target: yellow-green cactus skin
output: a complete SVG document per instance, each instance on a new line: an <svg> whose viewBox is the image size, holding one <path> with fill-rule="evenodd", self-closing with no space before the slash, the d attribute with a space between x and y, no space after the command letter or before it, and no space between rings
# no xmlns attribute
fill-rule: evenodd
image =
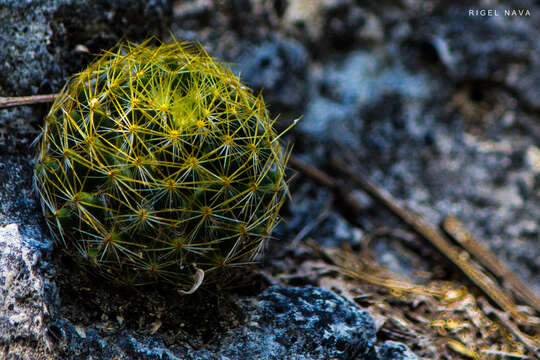
<svg viewBox="0 0 540 360"><path fill-rule="evenodd" d="M201 271L207 274L223 268L250 262L259 253L275 226L287 190L285 172L288 153L281 145L261 96L256 96L223 64L215 61L198 44L175 42L158 46L126 44L104 53L86 69L70 79L48 113L39 142L34 175L34 181L51 234L69 254L94 271L125 284L140 285L166 280L182 289L189 289L200 280Z"/></svg>

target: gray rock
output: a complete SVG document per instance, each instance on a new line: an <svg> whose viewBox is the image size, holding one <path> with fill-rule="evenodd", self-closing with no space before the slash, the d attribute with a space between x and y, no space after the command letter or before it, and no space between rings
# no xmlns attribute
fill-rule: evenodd
<svg viewBox="0 0 540 360"><path fill-rule="evenodd" d="M175 344L167 347L159 336L141 336L131 331L127 330L108 338L101 337L94 329L78 329L64 320L57 320L53 325L56 336L56 346L65 358L78 358L92 355L102 359L124 358L155 359L182 359L187 358L196 360L215 359L295 359L299 360L336 358L343 359L376 359L375 346L375 325L369 313L362 311L352 304L325 290L311 287L299 288L271 287L256 298L242 300L244 311L248 316L243 324L225 334L219 334L213 345L200 349L194 349L186 344Z"/></svg>
<svg viewBox="0 0 540 360"><path fill-rule="evenodd" d="M49 333L54 332L55 351L56 355L63 359L102 359L106 360L119 359L139 359L144 360L165 359L174 360L179 359L212 360L217 359L217 355L205 350L193 350L186 345L177 345L174 351L168 348L158 336L146 335L140 335L128 330L106 337L101 334L95 329L76 326L61 318L57 318L54 322L49 325Z"/></svg>
<svg viewBox="0 0 540 360"><path fill-rule="evenodd" d="M326 57L333 53L350 49L359 46L363 46L381 42L384 38L384 29L378 17L374 16L369 6L360 6L353 0L314 1L292 0L284 3L283 26L297 37L309 43L310 50L319 56Z"/></svg>
<svg viewBox="0 0 540 360"><path fill-rule="evenodd" d="M50 307L54 306L52 294L53 286L45 276L46 272L41 266L42 250L47 248L46 244L36 244L37 240L22 237L16 224L0 227L0 353L7 359L18 359L22 358L33 359L42 359L49 358L52 353L52 343L47 330L48 321L50 314Z"/></svg>
<svg viewBox="0 0 540 360"><path fill-rule="evenodd" d="M540 44L537 33L540 22L532 6L498 6L493 7L499 16L486 17L478 16L470 16L467 11L471 8L456 5L448 8L442 16L422 17L415 25L414 41L428 43L433 47L440 61L445 67L449 76L456 82L490 82L496 86L508 87L528 106L536 110L540 109L540 86L538 69L540 65ZM504 13L512 9L529 10L530 16L509 16ZM466 32L460 31L467 28Z"/></svg>
<svg viewBox="0 0 540 360"><path fill-rule="evenodd" d="M32 193L32 172L33 174L32 161L30 158L21 156L0 156L0 225L4 225L13 223L37 226L41 217L35 215L40 213L36 204L35 199Z"/></svg>
<svg viewBox="0 0 540 360"><path fill-rule="evenodd" d="M409 348L404 344L392 341L385 341L382 346L377 347L378 360L416 360L418 359L415 354L411 352Z"/></svg>
<svg viewBox="0 0 540 360"><path fill-rule="evenodd" d="M346 359L362 358L367 359L374 357L375 327L373 320L367 311L362 311L352 304L326 290L308 286L303 288L291 288L271 287L258 296L246 327L236 330L231 337L223 339L220 354L231 359L255 358L260 359L329 359L333 358Z"/></svg>
<svg viewBox="0 0 540 360"><path fill-rule="evenodd" d="M315 187L313 184L307 183L296 189L295 190L295 201L289 204L289 209L295 216L288 221L279 224L279 230L288 233L294 234L294 237L301 236L301 241L309 236L326 247L341 246L344 244L359 245L364 234L362 230L346 221L341 214L328 208L328 202L332 200L332 196L328 190ZM366 202L365 210L367 211L370 207L370 203Z"/></svg>
<svg viewBox="0 0 540 360"><path fill-rule="evenodd" d="M304 104L307 92L307 73L309 62L309 56L305 48L299 42L276 38L258 45L245 45L245 49L238 59L238 64L235 68L241 75L242 80L256 91L264 91L264 99L272 105L272 110L277 112L287 110L300 111Z"/></svg>
<svg viewBox="0 0 540 360"><path fill-rule="evenodd" d="M34 94L44 90L48 83L50 92L51 86L58 88L63 81L61 70L47 46L54 32L49 22L54 11L58 8L60 1L4 1L0 2L0 18L4 19L0 24L0 53L2 57L0 64L0 72L2 76L1 91L3 95L25 95Z"/></svg>
<svg viewBox="0 0 540 360"><path fill-rule="evenodd" d="M65 82L67 77L80 70L92 60L92 54L113 46L121 39L133 41L140 41L153 35L158 36L165 32L172 1L165 0L137 1L118 0L107 2L101 2L74 0L0 0L0 46L0 96L22 96L58 92ZM0 150L12 152L17 144L26 144L35 137L39 128L41 119L46 111L46 106L36 106L0 110Z"/></svg>

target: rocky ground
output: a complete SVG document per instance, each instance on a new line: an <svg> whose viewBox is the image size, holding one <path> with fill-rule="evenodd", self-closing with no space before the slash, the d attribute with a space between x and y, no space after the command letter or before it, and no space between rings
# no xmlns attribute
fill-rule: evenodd
<svg viewBox="0 0 540 360"><path fill-rule="evenodd" d="M456 214L482 243L493 251L536 292L540 295L540 125L540 6L531 0L491 1L488 7L499 10L499 17L468 16L468 9L479 9L484 2L315 0L148 1L0 0L0 97L58 92L68 76L86 66L94 54L123 40L140 41L146 38L197 40L213 55L230 62L246 83L262 92L274 115L280 114L279 127L284 128L301 115L301 120L287 135L296 155L325 170L330 155L348 159L360 172L435 225L447 214ZM32 188L33 140L47 111L46 104L0 110L0 304L0 347L5 358L187 359L415 359L415 355L404 345L384 334L376 316L360 308L366 302L344 300L318 283L285 273L314 255L288 246L327 207L324 218L298 242L309 236L324 247L348 245L358 247L381 228L405 229L361 191L353 194L362 205L361 213L353 216L327 191L298 174L291 183L292 200L283 208L283 220L262 263L240 282L236 273L225 289L208 289L193 297L183 298L161 286L124 292L84 274L50 243ZM378 262L395 272L415 278L417 270L432 271L438 280L456 276L451 268L439 264L440 256L414 235L409 238L416 251L407 250L394 236L381 236L370 248ZM530 9L530 16L503 17L504 9ZM435 355L420 347L411 350L427 358L449 358Z"/></svg>

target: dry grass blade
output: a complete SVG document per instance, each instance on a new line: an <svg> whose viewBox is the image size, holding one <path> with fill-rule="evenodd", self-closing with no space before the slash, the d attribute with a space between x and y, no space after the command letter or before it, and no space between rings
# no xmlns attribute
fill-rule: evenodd
<svg viewBox="0 0 540 360"><path fill-rule="evenodd" d="M303 263L300 267L319 286L337 291L343 296L357 303L368 310L376 320L379 338L404 342L410 347L415 349L418 356L428 359L468 358L477 359L500 359L501 355L522 359L534 359L525 353L535 354L533 344L534 338L521 332L509 318L507 313L493 309L483 298L478 298L467 290L464 286L456 282L432 280L423 285L416 284L401 275L386 270L369 257L362 253L357 254L350 248L325 248L311 239L303 243L318 256L320 260ZM493 311L497 311L499 316L487 317Z"/></svg>
<svg viewBox="0 0 540 360"><path fill-rule="evenodd" d="M447 216L442 224L445 231L480 262L486 269L502 280L501 282L512 291L515 296L520 298L540 313L540 299L521 281L517 277L511 270L492 253L470 234L462 223L454 216Z"/></svg>
<svg viewBox="0 0 540 360"><path fill-rule="evenodd" d="M327 260L333 265L333 269L345 275L362 282L372 285L385 287L392 291L407 293L428 295L443 298L446 292L439 289L435 289L413 284L406 281L396 280L395 274L393 276L383 269L378 267L373 264L366 264L359 258L353 254L352 250L348 249L341 250L333 249L329 250L314 242L314 241L310 241L306 244L321 257Z"/></svg>
<svg viewBox="0 0 540 360"><path fill-rule="evenodd" d="M493 314L502 325L512 334L522 342L530 353L535 355L536 359L540 359L540 342L539 335L530 336L522 332L517 325L513 322L509 318L507 314L498 310L494 308L488 303L484 301L479 301L481 305L484 312L489 315Z"/></svg>

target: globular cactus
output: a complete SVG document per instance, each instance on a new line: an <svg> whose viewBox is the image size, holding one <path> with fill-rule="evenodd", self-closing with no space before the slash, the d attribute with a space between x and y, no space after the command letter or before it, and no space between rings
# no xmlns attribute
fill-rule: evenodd
<svg viewBox="0 0 540 360"><path fill-rule="evenodd" d="M178 285L180 289L192 289L203 274L251 261L262 248L274 227L286 192L285 169L288 153L282 147L262 98L253 95L227 67L213 60L198 44L173 42L155 47L129 44L104 53L85 70L72 77L52 106L46 120L40 140L34 175L35 185L51 233L70 254L94 271L125 284L144 284L165 280Z"/></svg>

